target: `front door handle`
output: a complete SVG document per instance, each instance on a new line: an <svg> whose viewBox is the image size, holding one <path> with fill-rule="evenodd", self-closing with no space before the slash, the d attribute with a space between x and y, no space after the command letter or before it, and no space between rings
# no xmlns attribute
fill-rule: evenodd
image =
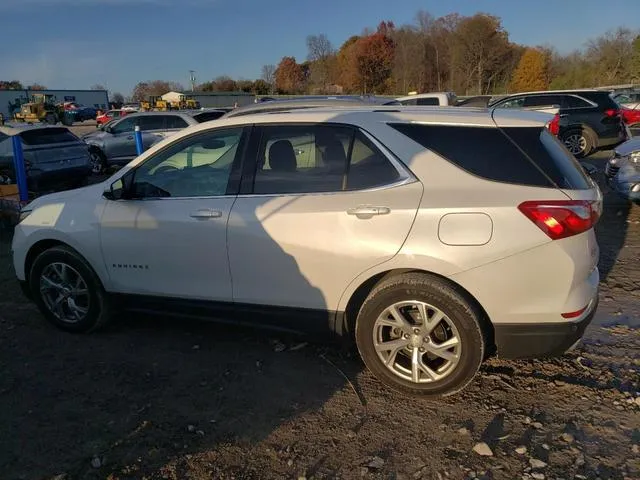
<svg viewBox="0 0 640 480"><path fill-rule="evenodd" d="M387 207L381 206L365 206L363 205L347 210L347 214L351 215L355 215L357 218L366 219L373 217L375 215L382 215L389 214L391 210Z"/></svg>
<svg viewBox="0 0 640 480"><path fill-rule="evenodd" d="M222 216L222 212L218 210L206 209L200 209L195 211L190 214L191 217L199 220L203 220L215 218L218 218Z"/></svg>
<svg viewBox="0 0 640 480"><path fill-rule="evenodd" d="M133 140L134 137L132 136L128 136L127 139L129 140Z"/></svg>

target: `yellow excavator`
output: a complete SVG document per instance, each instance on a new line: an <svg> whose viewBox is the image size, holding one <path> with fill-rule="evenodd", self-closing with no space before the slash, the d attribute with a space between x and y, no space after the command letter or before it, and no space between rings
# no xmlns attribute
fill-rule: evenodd
<svg viewBox="0 0 640 480"><path fill-rule="evenodd" d="M147 99L140 102L140 111L166 111L171 109L168 101L163 100L161 96L149 96Z"/></svg>
<svg viewBox="0 0 640 480"><path fill-rule="evenodd" d="M170 104L172 109L181 110L196 109L200 109L200 103L194 99L193 95L186 95L182 94L184 95L180 95L179 100L174 102Z"/></svg>

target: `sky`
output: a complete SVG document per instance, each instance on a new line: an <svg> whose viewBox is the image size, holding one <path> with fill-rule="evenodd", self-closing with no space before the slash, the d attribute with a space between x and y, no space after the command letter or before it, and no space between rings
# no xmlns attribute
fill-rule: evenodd
<svg viewBox="0 0 640 480"><path fill-rule="evenodd" d="M0 80L20 80L24 84L41 83L52 89L86 89L95 84L105 85L110 91L129 95L136 82L157 79L177 81L188 87L190 70L195 70L196 82L203 82L221 75L249 79L259 78L263 64L277 64L283 56L294 56L300 62L306 58L306 36L325 33L337 49L349 36L361 33L365 27L374 28L382 20L391 20L397 25L412 23L418 10L425 10L437 17L455 12L468 16L481 11L500 17L513 42L529 45L549 45L564 53L583 47L587 40L619 26L640 30L640 0L445 0L120 0L0 0Z"/></svg>

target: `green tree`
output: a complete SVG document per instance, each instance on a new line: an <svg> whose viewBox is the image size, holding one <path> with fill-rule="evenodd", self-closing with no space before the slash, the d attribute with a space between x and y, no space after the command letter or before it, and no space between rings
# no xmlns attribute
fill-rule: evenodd
<svg viewBox="0 0 640 480"><path fill-rule="evenodd" d="M519 92L545 90L549 87L549 60L546 54L539 49L529 48L522 55L518 64L512 75L511 88L512 92Z"/></svg>
<svg viewBox="0 0 640 480"><path fill-rule="evenodd" d="M0 80L0 90L23 90L24 88L20 81L15 80L9 81L4 81Z"/></svg>

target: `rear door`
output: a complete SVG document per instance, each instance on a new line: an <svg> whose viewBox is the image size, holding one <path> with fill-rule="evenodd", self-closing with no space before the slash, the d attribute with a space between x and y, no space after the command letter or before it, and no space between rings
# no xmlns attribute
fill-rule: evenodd
<svg viewBox="0 0 640 480"><path fill-rule="evenodd" d="M134 136L134 128L141 117L126 117L121 120L116 122L111 128L111 136L106 138L105 143L105 153L109 159L125 158L128 159L136 157L136 148Z"/></svg>
<svg viewBox="0 0 640 480"><path fill-rule="evenodd" d="M252 160L244 171L241 192L232 209L228 230L229 256L235 302L303 308L321 311L336 310L341 295L352 280L368 269L391 258L397 253L407 236L417 211L423 188L383 147L365 133L349 126L335 125L270 125L257 128L249 144L248 157Z"/></svg>

